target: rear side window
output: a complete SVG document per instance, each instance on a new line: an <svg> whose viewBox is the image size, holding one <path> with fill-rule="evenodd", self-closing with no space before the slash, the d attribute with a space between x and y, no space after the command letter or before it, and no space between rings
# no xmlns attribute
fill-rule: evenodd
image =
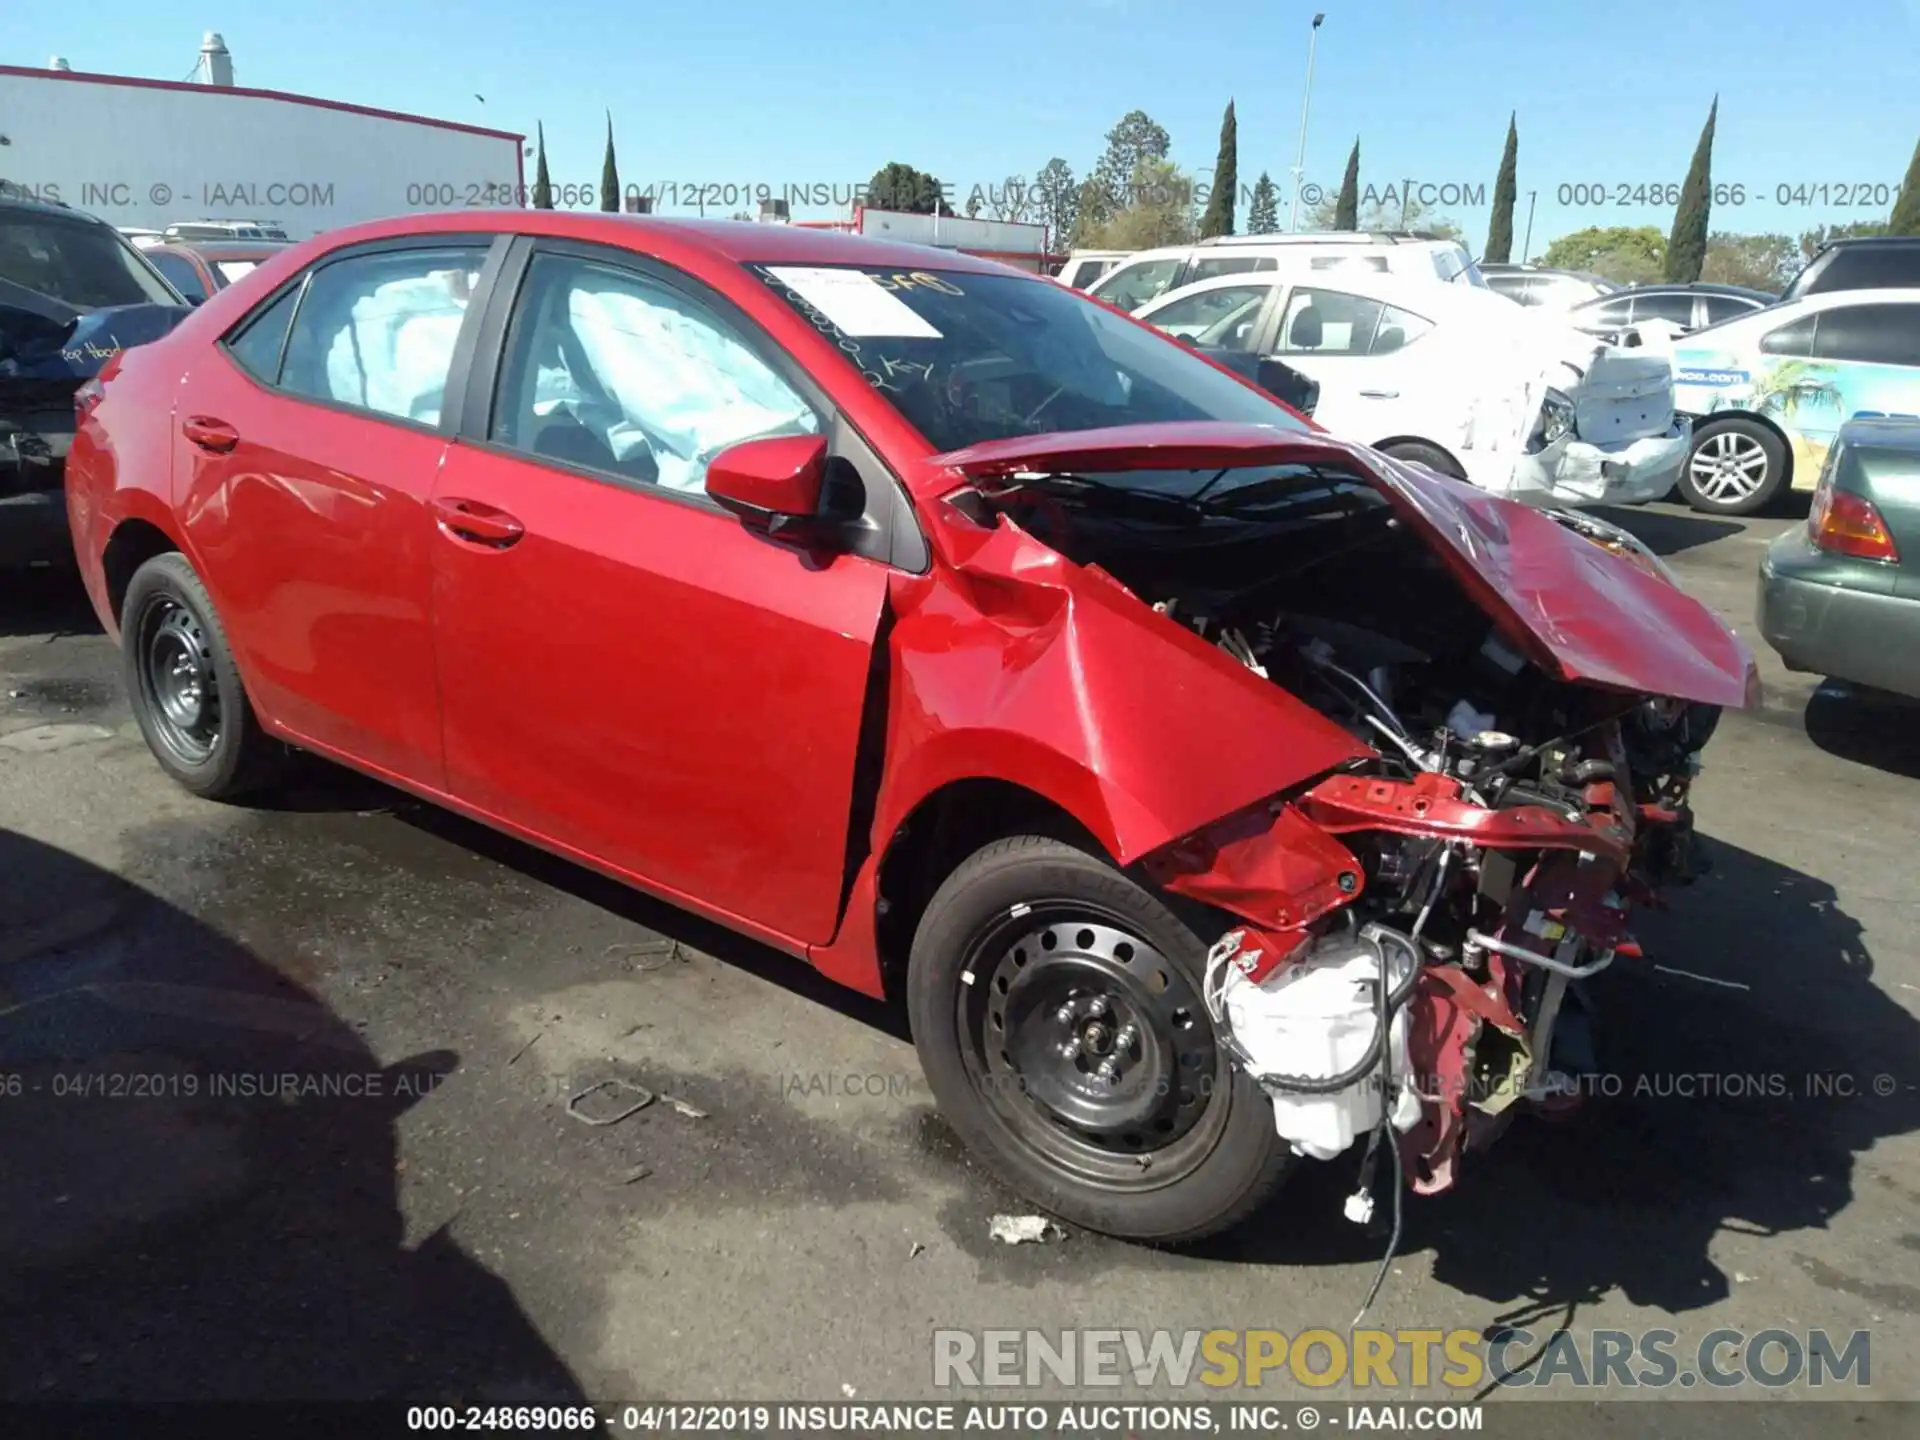
<svg viewBox="0 0 1920 1440"><path fill-rule="evenodd" d="M327 263L312 274L286 345L279 384L291 393L427 425L437 425L461 327L485 257L485 248L475 245L363 254Z"/></svg>
<svg viewBox="0 0 1920 1440"><path fill-rule="evenodd" d="M1282 324L1278 354L1368 355L1386 307L1378 301L1337 291L1299 288L1291 295Z"/></svg>
<svg viewBox="0 0 1920 1440"><path fill-rule="evenodd" d="M1920 306L1895 304L1868 304L1836 307L1823 313L1814 339L1813 358L1849 362L1920 367Z"/></svg>
<svg viewBox="0 0 1920 1440"><path fill-rule="evenodd" d="M295 284L252 318L226 343L228 352L250 375L268 385L278 384L281 357L289 325L297 305L301 287Z"/></svg>
<svg viewBox="0 0 1920 1440"><path fill-rule="evenodd" d="M1680 326L1691 326L1693 322L1694 296L1689 293L1667 293L1635 296L1632 300L1631 319L1636 323L1651 320L1667 321Z"/></svg>
<svg viewBox="0 0 1920 1440"><path fill-rule="evenodd" d="M1912 245L1843 247L1835 250L1828 261L1802 293L1823 293L1832 291L1920 286L1920 244Z"/></svg>
<svg viewBox="0 0 1920 1440"><path fill-rule="evenodd" d="M1732 296L1708 295L1705 299L1708 323L1713 324L1751 313L1760 308L1759 303Z"/></svg>
<svg viewBox="0 0 1920 1440"><path fill-rule="evenodd" d="M1383 310L1368 354L1376 356L1392 353L1416 341L1434 328L1433 323L1418 315L1393 306L1385 306Z"/></svg>
<svg viewBox="0 0 1920 1440"><path fill-rule="evenodd" d="M189 302L198 303L208 298L208 291L197 268L183 256L172 252L152 251L145 256Z"/></svg>
<svg viewBox="0 0 1920 1440"><path fill-rule="evenodd" d="M1810 358L1813 352L1813 344L1819 316L1811 315L1767 333L1759 342L1759 349L1766 354L1798 358Z"/></svg>

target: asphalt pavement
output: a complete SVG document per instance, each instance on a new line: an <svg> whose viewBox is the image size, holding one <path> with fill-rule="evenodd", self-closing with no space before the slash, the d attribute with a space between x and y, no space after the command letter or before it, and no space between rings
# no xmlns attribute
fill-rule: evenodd
<svg viewBox="0 0 1920 1440"><path fill-rule="evenodd" d="M911 1398L931 1394L935 1328L1346 1328L1370 1280L1385 1237L1341 1219L1350 1165L1305 1170L1254 1225L1194 1252L1162 1253L1078 1232L1013 1247L988 1236L994 1214L1024 1209L963 1158L932 1106L898 1014L835 989L795 962L387 789L317 764L271 809L207 805L165 781L129 722L114 652L71 584L40 574L0 590L0 1399L430 1396L465 1401ZM1874 1398L1920 1398L1920 1021L1920 901L1914 856L1920 794L1920 717L1786 674L1752 629L1754 574L1763 544L1795 519L1730 522L1659 506L1619 514L1762 653L1766 704L1723 720L1695 796L1713 871L1639 926L1650 962L1597 985L1608 1068L1625 1082L1569 1124L1522 1120L1443 1197L1407 1203L1405 1242L1369 1321L1387 1328L1674 1329L1688 1346L1716 1329L1872 1332ZM605 1081L575 1107L606 1119L636 1085L662 1098L615 1124L583 1124L568 1100ZM1310 1393L1277 1374L1267 1394Z"/></svg>

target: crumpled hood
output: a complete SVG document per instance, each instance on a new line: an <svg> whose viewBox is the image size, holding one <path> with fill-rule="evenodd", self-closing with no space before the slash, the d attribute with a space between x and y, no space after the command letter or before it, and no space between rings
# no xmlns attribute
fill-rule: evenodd
<svg viewBox="0 0 1920 1440"><path fill-rule="evenodd" d="M190 307L153 304L138 304L83 311L8 282L0 281L0 388L63 386L70 391L95 374L118 352L162 337L193 311Z"/></svg>
<svg viewBox="0 0 1920 1440"><path fill-rule="evenodd" d="M1565 680L1740 709L1759 704L1759 676L1752 653L1714 614L1657 572L1566 528L1546 514L1329 436L1272 427L1200 421L1011 437L932 457L930 465L978 479L1038 471L1074 473L1340 463L1368 478L1424 537L1483 610L1545 670Z"/></svg>

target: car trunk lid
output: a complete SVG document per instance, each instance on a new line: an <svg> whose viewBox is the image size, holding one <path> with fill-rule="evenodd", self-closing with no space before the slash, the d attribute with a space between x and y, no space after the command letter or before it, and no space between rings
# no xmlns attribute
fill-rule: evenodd
<svg viewBox="0 0 1920 1440"><path fill-rule="evenodd" d="M1580 439L1596 445L1610 445L1667 433L1674 421L1673 373L1666 357L1609 348L1601 351L1586 368L1585 374L1570 396L1575 406L1575 430Z"/></svg>
<svg viewBox="0 0 1920 1440"><path fill-rule="evenodd" d="M1421 534L1483 611L1542 668L1567 680L1738 708L1758 703L1758 673L1747 647L1701 604L1655 573L1568 530L1547 515L1326 435L1272 427L1201 421L1000 438L933 457L929 464L976 480L1039 473L1099 474L1130 470L1199 470L1297 464L1340 464L1367 479Z"/></svg>

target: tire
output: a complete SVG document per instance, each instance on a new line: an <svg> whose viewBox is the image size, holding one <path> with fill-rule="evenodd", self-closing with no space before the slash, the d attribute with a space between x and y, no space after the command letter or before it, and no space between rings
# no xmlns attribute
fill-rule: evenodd
<svg viewBox="0 0 1920 1440"><path fill-rule="evenodd" d="M1381 447L1381 452L1403 462L1423 465L1444 476L1463 481L1467 479L1464 471L1454 459L1439 447L1420 441L1400 441Z"/></svg>
<svg viewBox="0 0 1920 1440"><path fill-rule="evenodd" d="M1291 1148L1277 1135L1270 1103L1254 1082L1227 1061L1200 996L1207 943L1154 895L1098 857L1062 841L1030 835L996 841L967 859L938 888L920 921L909 957L907 1000L913 1035L929 1085L945 1117L971 1149L1028 1202L1089 1230L1165 1245L1195 1240L1236 1225L1272 1196L1292 1165ZM1138 1035L1111 1082L1093 1072L1099 1056L1114 1057L1131 1019ZM1084 1053L1068 1059L1061 1047L1085 1039Z"/></svg>
<svg viewBox="0 0 1920 1440"><path fill-rule="evenodd" d="M1697 511L1718 515L1743 516L1757 513L1771 503L1786 481L1788 469L1787 449L1776 432L1757 421L1734 418L1711 423L1696 432L1677 486L1688 504Z"/></svg>
<svg viewBox="0 0 1920 1440"><path fill-rule="evenodd" d="M159 766L182 787L203 798L220 801L238 800L269 787L283 774L290 751L263 730L247 698L220 621L204 586L185 555L170 551L148 560L133 574L120 613L123 677L134 717Z"/></svg>

